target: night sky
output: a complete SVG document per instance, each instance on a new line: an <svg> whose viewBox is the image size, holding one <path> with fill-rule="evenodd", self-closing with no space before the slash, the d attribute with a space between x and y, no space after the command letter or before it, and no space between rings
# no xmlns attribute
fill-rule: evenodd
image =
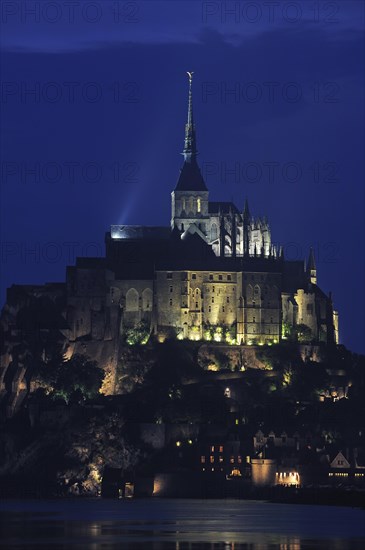
<svg viewBox="0 0 365 550"><path fill-rule="evenodd" d="M105 233L113 223L167 225L170 221L170 199L182 162L183 135L187 108L187 70L195 71L193 84L194 108L200 163L212 200L233 200L241 209L247 196L252 214L268 216L274 243L283 244L287 260L307 257L310 245L316 252L319 285L325 292L332 291L335 306L340 312L340 341L356 352L364 352L364 88L364 1L311 2L205 2L151 1L133 2L85 1L69 2L58 0L51 2L2 2L0 15L2 23L1 91L1 306L9 285L65 280L65 265L72 264L77 255L103 255Z"/></svg>

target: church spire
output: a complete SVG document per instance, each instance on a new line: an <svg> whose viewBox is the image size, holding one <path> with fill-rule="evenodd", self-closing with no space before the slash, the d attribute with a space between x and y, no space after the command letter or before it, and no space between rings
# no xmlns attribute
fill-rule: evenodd
<svg viewBox="0 0 365 550"><path fill-rule="evenodd" d="M184 163L179 176L175 191L208 191L196 160L197 155L195 129L193 117L192 96L192 78L193 72L187 72L189 80L188 113L187 122L185 126L185 134L183 155L184 157Z"/></svg>
<svg viewBox="0 0 365 550"><path fill-rule="evenodd" d="M185 126L185 134L183 156L184 154L184 160L190 162L196 157L197 153L196 144L195 127L193 119L192 94L192 85L193 71L187 73L189 80L188 108L188 115L187 122Z"/></svg>

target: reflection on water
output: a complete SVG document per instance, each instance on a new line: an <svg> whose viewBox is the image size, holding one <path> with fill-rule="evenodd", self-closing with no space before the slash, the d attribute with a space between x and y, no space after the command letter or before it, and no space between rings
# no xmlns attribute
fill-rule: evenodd
<svg viewBox="0 0 365 550"><path fill-rule="evenodd" d="M329 507L275 504L256 501L210 500L119 500L81 499L76 500L30 501L4 501L0 503L1 522L0 527L0 547L12 549L46 549L63 548L114 549L191 550L195 549L234 550L363 550L365 546L365 511L358 509Z"/></svg>

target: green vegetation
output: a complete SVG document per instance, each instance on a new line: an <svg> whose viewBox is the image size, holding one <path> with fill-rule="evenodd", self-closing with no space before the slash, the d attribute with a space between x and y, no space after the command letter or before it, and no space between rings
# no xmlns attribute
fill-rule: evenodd
<svg viewBox="0 0 365 550"><path fill-rule="evenodd" d="M147 343L149 338L150 334L149 324L144 321L140 321L134 328L127 329L125 333L125 339L128 345L143 345Z"/></svg>
<svg viewBox="0 0 365 550"><path fill-rule="evenodd" d="M62 355L54 356L48 363L44 363L40 366L38 374L38 379L40 386L44 388L47 394L54 400L60 399L67 403L79 403L88 399L95 398L98 394L101 387L104 376L104 371L98 367L96 362L90 360L85 356L80 354L76 354L66 361Z"/></svg>

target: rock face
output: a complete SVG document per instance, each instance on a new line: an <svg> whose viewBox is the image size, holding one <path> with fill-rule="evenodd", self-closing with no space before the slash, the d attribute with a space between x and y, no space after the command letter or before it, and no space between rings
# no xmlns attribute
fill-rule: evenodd
<svg viewBox="0 0 365 550"><path fill-rule="evenodd" d="M55 406L53 410L49 409L41 415L36 431L28 432L24 421L23 432L16 437L11 431L2 433L0 437L0 476L3 482L9 481L9 494L22 495L22 483L24 482L30 493L48 495L76 495L95 496L100 494L103 473L106 467L119 469L123 472L129 472L138 464L142 456L140 450L128 441L123 431L124 421L120 413L95 407L95 408Z"/></svg>
<svg viewBox="0 0 365 550"><path fill-rule="evenodd" d="M111 313L105 305L105 289L103 289L103 298L91 295L77 300L67 284L49 284L42 286L13 286L8 290L7 301L2 311L0 321L1 340L2 342L0 360L0 401L8 417L12 416L19 408L26 394L36 389L33 376L42 360L47 362L47 358L58 345L68 360L75 354L82 354L97 362L103 369L105 373L102 391L106 395L115 393L115 382L120 342L118 319L111 319ZM81 321L81 326L75 322L75 317Z"/></svg>

